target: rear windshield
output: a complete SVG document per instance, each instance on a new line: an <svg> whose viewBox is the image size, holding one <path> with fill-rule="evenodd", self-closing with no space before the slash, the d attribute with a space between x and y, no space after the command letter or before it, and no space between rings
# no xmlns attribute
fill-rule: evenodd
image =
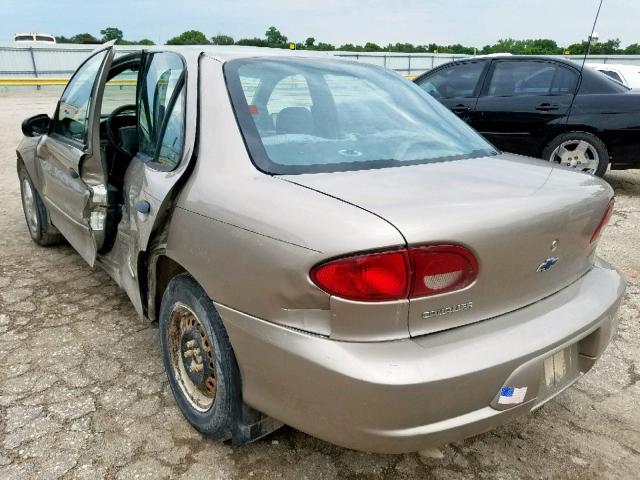
<svg viewBox="0 0 640 480"><path fill-rule="evenodd" d="M278 59L237 59L225 64L225 76L238 121L253 161L259 169L272 174L289 174L369 169L479 157L496 154L496 149L445 108L418 87L394 73L371 66L334 60Z"/></svg>

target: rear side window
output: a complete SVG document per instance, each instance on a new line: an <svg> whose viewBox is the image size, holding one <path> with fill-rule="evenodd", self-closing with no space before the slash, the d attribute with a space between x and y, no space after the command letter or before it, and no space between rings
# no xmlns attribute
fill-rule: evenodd
<svg viewBox="0 0 640 480"><path fill-rule="evenodd" d="M621 76L616 72L615 71L605 70L599 70L603 73L609 77L621 83L623 83Z"/></svg>
<svg viewBox="0 0 640 480"><path fill-rule="evenodd" d="M160 141L156 158L155 163L163 169L168 170L173 170L178 164L182 155L184 144L185 116L185 88L182 87L170 114L166 120L166 125Z"/></svg>
<svg viewBox="0 0 640 480"><path fill-rule="evenodd" d="M184 138L184 113L185 91L184 87L185 73L183 60L178 54L171 52L159 52L149 57L146 62L137 105L138 119L139 152L157 167L164 170L175 168L178 162L182 151Z"/></svg>
<svg viewBox="0 0 640 480"><path fill-rule="evenodd" d="M450 66L428 75L417 83L418 85L434 97L438 99L459 98L465 98L474 97L478 86L479 81L485 68L486 62L469 62Z"/></svg>
<svg viewBox="0 0 640 480"><path fill-rule="evenodd" d="M630 89L621 83L601 72L590 68L584 68L578 94L598 94L621 93L629 91Z"/></svg>
<svg viewBox="0 0 640 480"><path fill-rule="evenodd" d="M561 95L574 94L575 92L578 80L578 73L571 69L560 65L556 66L556 72L552 84L550 95Z"/></svg>
<svg viewBox="0 0 640 480"><path fill-rule="evenodd" d="M549 62L527 61L499 61L495 64L487 92L488 96L500 97L531 96L563 95L573 93L577 82L577 74L568 68Z"/></svg>

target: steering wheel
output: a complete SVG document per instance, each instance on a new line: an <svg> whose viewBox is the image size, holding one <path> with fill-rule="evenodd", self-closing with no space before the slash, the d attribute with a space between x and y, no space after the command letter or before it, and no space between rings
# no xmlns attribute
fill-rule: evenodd
<svg viewBox="0 0 640 480"><path fill-rule="evenodd" d="M124 156L131 157L133 156L133 152L131 152L123 145L120 137L117 132L116 127L118 123L113 121L119 116L126 112L133 112L135 116L137 110L137 106L133 104L126 104L128 105L123 105L113 110L106 121L106 133L107 139L113 148L120 154Z"/></svg>

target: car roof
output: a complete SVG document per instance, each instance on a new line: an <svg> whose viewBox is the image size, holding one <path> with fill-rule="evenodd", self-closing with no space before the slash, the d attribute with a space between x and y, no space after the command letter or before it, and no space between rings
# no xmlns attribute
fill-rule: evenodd
<svg viewBox="0 0 640 480"><path fill-rule="evenodd" d="M576 67L576 63L568 59L560 56L525 55L499 54L491 54L489 55L482 55L467 57L468 58L457 59L450 63L458 63L468 61L472 61L477 59L482 60L539 60L546 61L550 60L574 67Z"/></svg>
<svg viewBox="0 0 640 480"><path fill-rule="evenodd" d="M331 52L310 51L306 50L302 51L276 48L244 46L210 46L204 45L182 46L159 45L157 46L151 46L144 49L150 51L173 51L181 54L187 57L197 57L203 54L220 61L224 62L240 58L265 57L275 57L314 58L331 58L340 59Z"/></svg>

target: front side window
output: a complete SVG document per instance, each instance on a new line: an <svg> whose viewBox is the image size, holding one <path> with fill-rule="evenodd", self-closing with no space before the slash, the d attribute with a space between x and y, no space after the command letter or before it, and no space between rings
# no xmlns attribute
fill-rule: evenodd
<svg viewBox="0 0 640 480"><path fill-rule="evenodd" d="M108 51L107 49L93 56L80 67L68 84L60 100L53 124L54 132L84 144L87 138L89 122L89 113L96 80Z"/></svg>
<svg viewBox="0 0 640 480"><path fill-rule="evenodd" d="M388 71L370 66L334 60L278 59L242 59L225 63L225 74L235 112L251 156L257 167L268 173L287 174L369 169L484 156L495 153L495 149L448 110L415 85ZM251 83L241 80L251 78Z"/></svg>
<svg viewBox="0 0 640 480"><path fill-rule="evenodd" d="M487 62L481 61L477 62L469 62L457 65L453 65L438 71L426 77L417 83L427 92L438 99L461 98L466 98L473 97Z"/></svg>
<svg viewBox="0 0 640 480"><path fill-rule="evenodd" d="M176 128L177 116L184 117L184 101L181 97L184 90L185 73L183 60L178 54L171 52L162 52L153 54L147 59L137 106L138 114L139 153L147 157L151 161L159 161L163 133L168 129ZM177 146L175 137L170 148L175 150ZM180 109L180 113L174 113L175 109ZM169 152L169 148L165 147L164 152Z"/></svg>

